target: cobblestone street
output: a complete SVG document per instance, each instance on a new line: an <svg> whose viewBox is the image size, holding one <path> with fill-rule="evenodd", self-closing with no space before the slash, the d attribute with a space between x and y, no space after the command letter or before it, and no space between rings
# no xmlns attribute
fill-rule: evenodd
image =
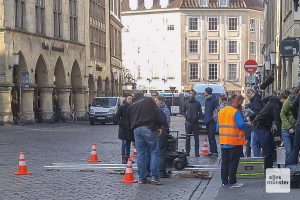
<svg viewBox="0 0 300 200"><path fill-rule="evenodd" d="M91 144L98 143L98 152L103 163L120 163L120 142L117 138L117 133L118 127L114 125L99 125L91 126L86 122L81 122L77 124L38 124L21 127L15 126L0 126L0 199L6 200L11 199L65 199L163 199L199 199L209 181L195 178L185 178L174 176L169 179L162 179L164 185L160 186L132 184L131 185L120 183L122 175L109 174L104 170L98 170L94 172L64 171L46 171L42 166L49 165L55 162L62 162L69 163L71 162L84 163L87 159L91 150ZM12 174L17 170L19 151L24 151L28 167L33 174L30 176L19 177ZM173 130L178 130L184 134L184 122L182 117L173 117L171 126ZM193 154L189 161L196 164L211 164L216 160L208 158L195 158ZM184 148L182 140L180 144L180 149ZM194 143L192 139L192 147Z"/></svg>

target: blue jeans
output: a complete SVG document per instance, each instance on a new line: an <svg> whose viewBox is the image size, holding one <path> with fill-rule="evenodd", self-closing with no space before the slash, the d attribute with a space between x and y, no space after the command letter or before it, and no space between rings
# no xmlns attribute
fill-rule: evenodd
<svg viewBox="0 0 300 200"><path fill-rule="evenodd" d="M150 168L151 172L152 180L159 180L159 143L158 139L157 132L145 127L141 127L134 129L135 143L138 155L137 160L138 170L139 180L141 181L145 180L147 175L148 175L147 168L147 167L150 162Z"/></svg>
<svg viewBox="0 0 300 200"><path fill-rule="evenodd" d="M286 152L285 160L285 164L286 166L290 165L291 161L292 147L293 147L294 139L294 134L288 133L290 132L286 130L282 130L282 138L284 143L284 147Z"/></svg>
<svg viewBox="0 0 300 200"><path fill-rule="evenodd" d="M212 121L206 124L206 125L208 136L209 141L210 153L214 153L218 154L217 146L215 137L216 131L216 121L215 123L212 119Z"/></svg>
<svg viewBox="0 0 300 200"><path fill-rule="evenodd" d="M253 152L253 156L256 157L261 157L261 147L259 143L257 134L253 129L251 132L251 145L250 145L252 149Z"/></svg>
<svg viewBox="0 0 300 200"><path fill-rule="evenodd" d="M253 130L256 134L258 141L259 146L262 148L262 156L264 157L265 163L265 169L274 167L273 166L273 155L275 147L274 144L274 140L271 133L270 129L262 127L254 127Z"/></svg>
<svg viewBox="0 0 300 200"><path fill-rule="evenodd" d="M130 151L131 141L129 140L122 140L121 152L122 156L123 157L127 156L128 158L130 155Z"/></svg>
<svg viewBox="0 0 300 200"><path fill-rule="evenodd" d="M292 147L291 163L290 163L291 165L296 164L298 164L299 160L298 159L300 148L300 125L297 125L295 129L295 134L293 148Z"/></svg>

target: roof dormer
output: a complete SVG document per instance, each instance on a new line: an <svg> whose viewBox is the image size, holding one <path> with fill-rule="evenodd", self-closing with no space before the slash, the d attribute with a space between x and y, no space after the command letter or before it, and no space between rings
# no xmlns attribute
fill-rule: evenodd
<svg viewBox="0 0 300 200"><path fill-rule="evenodd" d="M151 9L153 6L153 0L144 0L144 3L145 9Z"/></svg>
<svg viewBox="0 0 300 200"><path fill-rule="evenodd" d="M218 0L218 3L219 7L228 7L229 0Z"/></svg>
<svg viewBox="0 0 300 200"><path fill-rule="evenodd" d="M138 0L129 0L129 6L130 10L137 10L138 6Z"/></svg>
<svg viewBox="0 0 300 200"><path fill-rule="evenodd" d="M160 4L161 8L167 8L169 6L170 0L160 0Z"/></svg>
<svg viewBox="0 0 300 200"><path fill-rule="evenodd" d="M198 3L200 7L208 7L209 0L198 0Z"/></svg>

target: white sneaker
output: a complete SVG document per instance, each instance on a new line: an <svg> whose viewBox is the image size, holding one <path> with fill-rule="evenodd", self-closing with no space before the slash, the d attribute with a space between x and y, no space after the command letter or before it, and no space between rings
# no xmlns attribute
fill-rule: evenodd
<svg viewBox="0 0 300 200"><path fill-rule="evenodd" d="M231 184L227 187L230 188L239 188L244 187L244 184L242 183L234 183L236 184Z"/></svg>

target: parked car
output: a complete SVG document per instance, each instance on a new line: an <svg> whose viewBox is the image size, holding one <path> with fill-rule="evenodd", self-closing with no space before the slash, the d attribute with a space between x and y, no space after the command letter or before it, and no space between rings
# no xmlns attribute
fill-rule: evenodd
<svg viewBox="0 0 300 200"><path fill-rule="evenodd" d="M116 120L115 116L119 107L124 99L125 98L119 97L95 97L92 102L90 109L89 116L89 121L91 125L93 125L97 122L99 122L102 124L108 123L113 122L111 123L117 124L117 120Z"/></svg>
<svg viewBox="0 0 300 200"><path fill-rule="evenodd" d="M219 98L222 94L226 94L224 86L220 84L195 84L193 87L193 88L196 92L196 100L200 102L201 104L203 114L204 114L205 106L205 99L204 92L207 87L209 87L213 89L213 95L217 98ZM203 120L203 118L202 117L199 121L199 126L201 130L205 130L206 128L206 126Z"/></svg>

